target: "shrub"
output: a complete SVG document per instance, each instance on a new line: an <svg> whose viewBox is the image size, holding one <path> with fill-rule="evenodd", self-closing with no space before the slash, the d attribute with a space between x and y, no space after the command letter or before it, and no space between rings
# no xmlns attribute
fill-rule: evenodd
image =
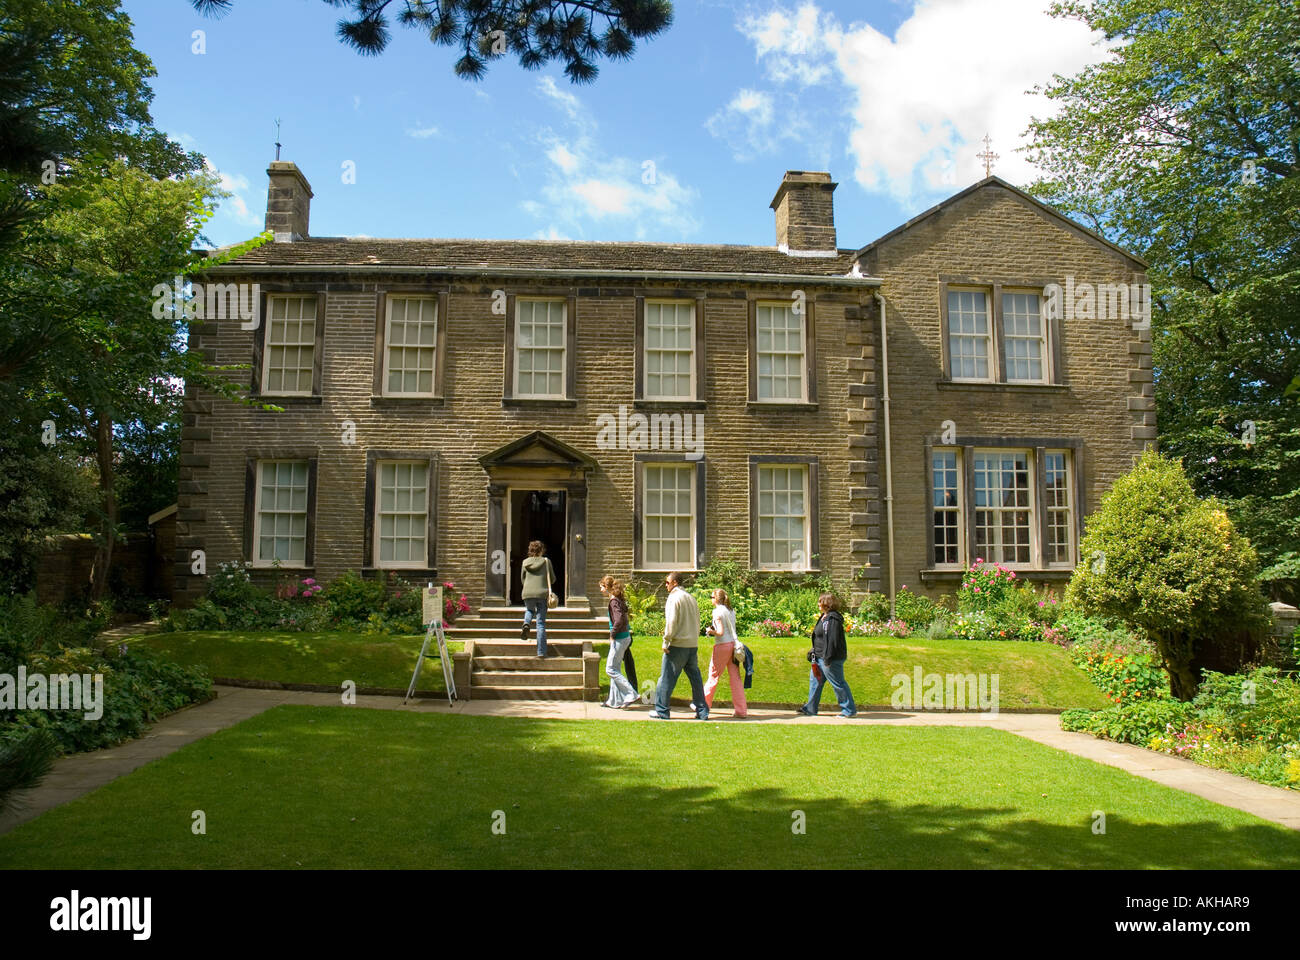
<svg viewBox="0 0 1300 960"><path fill-rule="evenodd" d="M382 612L386 599L385 585L381 580L364 577L349 569L326 586L324 595L329 603L333 620L342 626L360 626L366 624L372 613Z"/></svg>
<svg viewBox="0 0 1300 960"><path fill-rule="evenodd" d="M1156 655L1150 651L1117 652L1112 650L1098 650L1095 646L1082 644L1071 647L1071 658L1089 677L1092 682L1117 704L1138 700L1167 699L1169 695L1166 675Z"/></svg>
<svg viewBox="0 0 1300 960"><path fill-rule="evenodd" d="M1017 574L998 563L988 563L977 557L975 564L964 573L957 595L958 610L962 612L991 612L998 609L1010 600L1014 603L1017 589Z"/></svg>
<svg viewBox="0 0 1300 960"><path fill-rule="evenodd" d="M766 619L757 625L756 631L760 636L767 637L789 637L793 635L791 624L770 619Z"/></svg>
<svg viewBox="0 0 1300 960"><path fill-rule="evenodd" d="M945 602L934 600L924 595L910 592L904 584L895 597L895 617L908 623L913 630L928 626L936 620L948 616L950 612Z"/></svg>
<svg viewBox="0 0 1300 960"><path fill-rule="evenodd" d="M0 814L7 812L12 806L14 792L35 787L51 768L57 752L57 746L53 738L47 731L23 727L6 730L5 725L0 727Z"/></svg>
<svg viewBox="0 0 1300 960"><path fill-rule="evenodd" d="M896 617L883 621L857 621L853 622L848 632L850 635L861 636L891 636L899 638L903 638L912 634L912 628L905 620Z"/></svg>
<svg viewBox="0 0 1300 960"><path fill-rule="evenodd" d="M1155 737L1165 735L1170 729L1177 729L1186 723L1192 712L1188 704L1168 698L1131 702L1101 710L1091 710L1080 708L1066 710L1061 714L1060 721L1063 730L1090 733L1101 738L1147 746Z"/></svg>
<svg viewBox="0 0 1300 960"><path fill-rule="evenodd" d="M1202 719L1230 731L1230 738L1240 741L1251 740L1274 745L1300 741L1300 682L1282 675L1275 667L1261 667L1245 675L1227 675L1207 671L1193 704Z"/></svg>
<svg viewBox="0 0 1300 960"><path fill-rule="evenodd" d="M888 620L890 616L888 595L880 592L873 592L866 595L861 602L857 611L858 620L881 622Z"/></svg>
<svg viewBox="0 0 1300 960"><path fill-rule="evenodd" d="M1197 499L1179 463L1148 449L1131 472L1117 480L1091 518L1079 550L1083 561L1076 568L1067 590L1067 602L1086 613L1113 618L1155 640L1169 671L1171 693L1186 702L1196 694L1201 670L1210 663L1241 662L1246 653L1240 638L1263 630L1262 598L1255 583L1258 564L1254 548L1235 528L1218 501Z"/></svg>
<svg viewBox="0 0 1300 960"><path fill-rule="evenodd" d="M991 617L987 613L980 611L973 612L959 612L951 619L950 626L953 636L965 640L981 640L1000 639L992 635L995 627Z"/></svg>

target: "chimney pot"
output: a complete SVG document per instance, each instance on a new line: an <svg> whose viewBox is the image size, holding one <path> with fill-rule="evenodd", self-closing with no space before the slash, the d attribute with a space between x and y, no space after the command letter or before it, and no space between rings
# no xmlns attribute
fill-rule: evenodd
<svg viewBox="0 0 1300 960"><path fill-rule="evenodd" d="M834 253L837 249L832 193L838 185L827 172L787 171L770 206L775 212L777 246L787 253Z"/></svg>

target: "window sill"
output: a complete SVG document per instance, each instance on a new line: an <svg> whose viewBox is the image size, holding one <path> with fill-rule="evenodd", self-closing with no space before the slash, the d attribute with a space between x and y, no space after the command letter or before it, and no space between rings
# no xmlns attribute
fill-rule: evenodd
<svg viewBox="0 0 1300 960"><path fill-rule="evenodd" d="M781 411L799 411L814 412L819 409L819 404L815 402L771 402L750 400L746 402L746 409L750 411L764 410Z"/></svg>
<svg viewBox="0 0 1300 960"><path fill-rule="evenodd" d="M670 400L648 399L636 399L633 403L634 408L638 409L655 410L702 410L707 409L707 402L702 400Z"/></svg>
<svg viewBox="0 0 1300 960"><path fill-rule="evenodd" d="M1068 391L1068 385L1055 383L1050 384L1034 383L966 381L937 380L937 386L946 389L970 389L978 391L998 391L1005 390L1039 392L1058 392L1063 393Z"/></svg>
<svg viewBox="0 0 1300 960"><path fill-rule="evenodd" d="M281 563L278 567L271 564L254 563L250 566L244 568L251 572L262 572L260 573L272 572L312 573L316 570L314 564L305 566L292 566Z"/></svg>
<svg viewBox="0 0 1300 960"><path fill-rule="evenodd" d="M322 395L302 396L281 396L265 394L256 394L252 398L265 403L281 406L308 405L322 405Z"/></svg>
<svg viewBox="0 0 1300 960"><path fill-rule="evenodd" d="M375 579L383 579L390 573L407 580L437 580L437 572L435 568L388 568L362 565L360 572L363 577Z"/></svg>
<svg viewBox="0 0 1300 960"><path fill-rule="evenodd" d="M1054 568L1012 568L1018 579L1045 581L1064 581L1069 579L1074 572L1073 568L1052 567ZM965 569L923 569L919 572L922 583L931 584L960 583L966 573Z"/></svg>
<svg viewBox="0 0 1300 960"><path fill-rule="evenodd" d="M578 403L577 398L528 398L502 397L502 407L509 407L530 409L559 408L575 408Z"/></svg>
<svg viewBox="0 0 1300 960"><path fill-rule="evenodd" d="M412 396L413 397L372 395L370 399L370 407L375 408L395 408L428 406L433 407L441 407L445 405L445 398L440 396L436 397Z"/></svg>

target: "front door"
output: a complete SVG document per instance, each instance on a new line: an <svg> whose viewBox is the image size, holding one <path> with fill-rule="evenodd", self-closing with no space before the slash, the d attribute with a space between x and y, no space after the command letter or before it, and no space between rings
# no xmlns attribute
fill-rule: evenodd
<svg viewBox="0 0 1300 960"><path fill-rule="evenodd" d="M553 589L563 604L565 595L566 492L562 490L540 490L512 489L509 493L509 557L510 569L509 602L514 605L522 605L522 562L528 555L528 544L536 539L546 546L545 554L551 561L555 576Z"/></svg>

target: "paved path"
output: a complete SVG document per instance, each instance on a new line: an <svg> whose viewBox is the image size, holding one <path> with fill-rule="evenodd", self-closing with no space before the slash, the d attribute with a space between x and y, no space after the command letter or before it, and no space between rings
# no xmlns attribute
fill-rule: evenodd
<svg viewBox="0 0 1300 960"><path fill-rule="evenodd" d="M748 719L736 720L725 710L715 711L711 719L723 723L755 724L935 726L982 726L1003 730L1257 816L1293 829L1300 829L1300 792L1273 787L1136 746L1096 739L1090 735L1060 731L1057 714L901 712L863 709L854 720L841 720L832 710L819 717L795 717L790 710L751 709ZM177 712L154 724L145 736L113 748L61 758L39 787L21 794L18 809L0 817L0 834L203 737L285 703L341 707L340 694L216 686L217 699ZM594 703L566 701L459 701L450 706L445 699L418 699L403 707L400 697L357 696L357 706L417 712L482 716L645 721L650 716L647 707L611 710ZM676 708L674 719L690 720L686 708Z"/></svg>

